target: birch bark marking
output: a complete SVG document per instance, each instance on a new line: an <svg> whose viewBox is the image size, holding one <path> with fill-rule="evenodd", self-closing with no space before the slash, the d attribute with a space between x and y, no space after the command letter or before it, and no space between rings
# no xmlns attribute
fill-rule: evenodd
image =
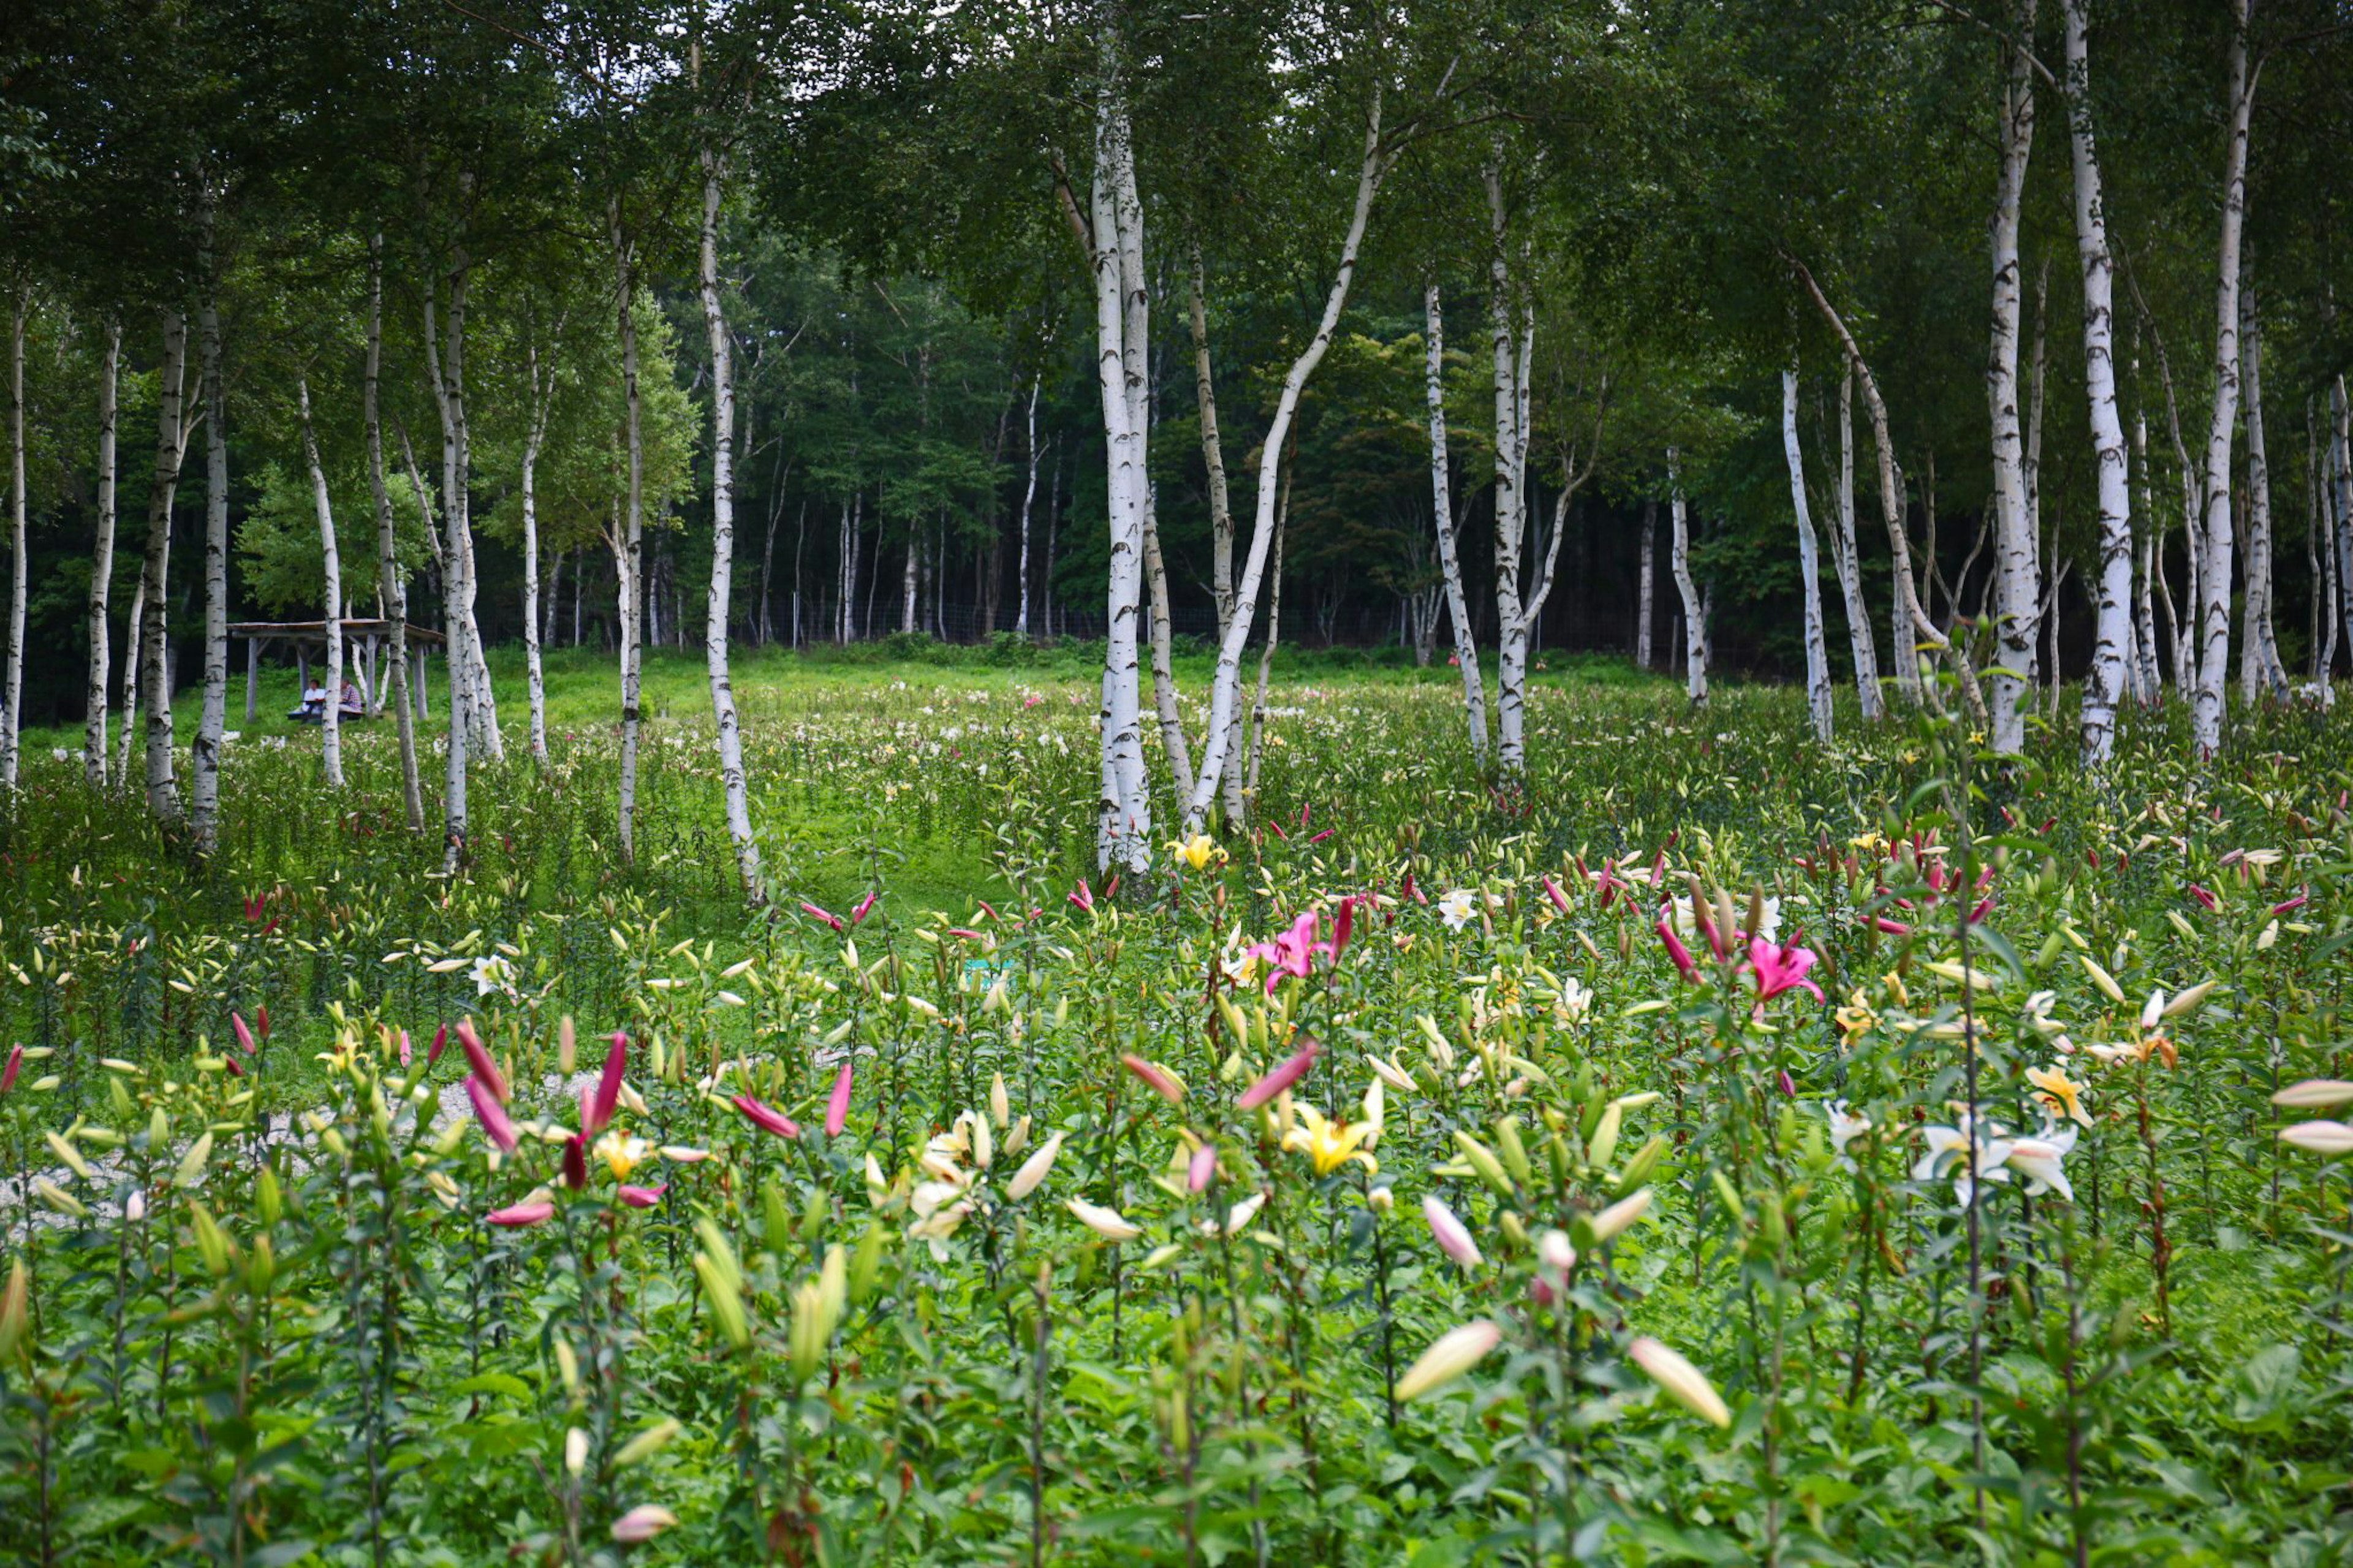
<svg viewBox="0 0 2353 1568"><path fill-rule="evenodd" d="M1782 430L1785 462L1798 532L1804 612L1804 632L1809 712L1814 734L1819 742L1827 743L1832 739L1832 697L1820 594L1817 535L1810 513L1798 425L1798 372L1793 365L1782 370Z"/></svg>
<svg viewBox="0 0 2353 1568"><path fill-rule="evenodd" d="M1706 606L1700 594L1690 566L1687 506L1681 481L1677 449L1670 447L1666 455L1670 487L1671 541L1670 563L1683 610L1687 696L1693 708L1704 707L1708 700L1707 669L1709 652Z"/></svg>
<svg viewBox="0 0 2353 1568"><path fill-rule="evenodd" d="M10 519L12 570L4 700L5 713L0 713L0 784L13 791L17 784L21 726L19 713L28 584L27 553L28 542L24 369L29 285L19 288L14 304L10 358L11 426Z"/></svg>
<svg viewBox="0 0 2353 1568"><path fill-rule="evenodd" d="M100 369L96 533L88 612L89 659L85 724L84 758L86 780L93 789L104 789L109 779L109 687L111 679L111 637L108 616L116 531L120 353L121 333L120 320L110 318L106 326Z"/></svg>
<svg viewBox="0 0 2353 1568"><path fill-rule="evenodd" d="M1255 519L1250 546L1237 593L1234 620L1221 639L1212 689L1209 718L1194 792L1182 819L1186 835L1198 833L1228 761L1233 713L1239 700L1241 651L1255 609L1280 500L1282 462L1262 460L1258 478ZM1383 151L1380 137L1382 97L1377 85L1369 105L1357 188L1335 275L1313 337L1287 371L1262 449L1271 454L1283 451L1305 383L1324 356L1349 293L1371 206L1394 157Z"/></svg>
<svg viewBox="0 0 2353 1568"><path fill-rule="evenodd" d="M173 721L167 664L168 578L173 505L190 425L182 416L186 343L186 321L176 308L163 311L164 352L159 372L158 435L154 473L151 488L148 533L140 593L138 688L145 720L145 788L150 812L166 824L179 821L181 810L172 759Z"/></svg>
<svg viewBox="0 0 2353 1568"><path fill-rule="evenodd" d="M1884 696L1881 689L1874 628L1862 578L1855 504L1852 405L1853 375L1851 367L1841 366L1839 407L1840 460L1834 554L1850 635L1850 645L1862 717L1873 722L1884 714ZM1649 564L1645 560L1645 588Z"/></svg>
<svg viewBox="0 0 2353 1568"><path fill-rule="evenodd" d="M381 232L370 234L368 322L363 390L364 435L371 495L377 528L378 577L391 626L389 665L402 775L404 810L410 833L422 834L425 820L417 748L407 650L407 574L399 563L395 520L385 476L380 404L383 291Z"/></svg>
<svg viewBox="0 0 2353 1568"><path fill-rule="evenodd" d="M2227 690L2233 526L2231 487L2232 452L2240 396L2239 302L2242 233L2246 202L2245 175L2254 79L2249 68L2247 43L2249 0L2232 0L2228 61L2230 130L2226 152L2216 294L2215 389L2205 456L2198 605L2200 651L2192 720L2193 741L2200 752L2210 757L2221 743Z"/></svg>
<svg viewBox="0 0 2353 1568"><path fill-rule="evenodd" d="M341 724L343 659L340 558L328 487L313 432L306 376L297 374L298 410L303 455L311 483L322 548L324 585L326 650L326 699L322 727L323 772L329 785L341 788L344 782L341 755Z"/></svg>
<svg viewBox="0 0 2353 1568"><path fill-rule="evenodd" d="M202 218L200 258L203 292L198 302L199 344L206 444L202 683L198 726L191 745L190 825L194 846L199 854L209 854L217 843L219 805L219 749L225 726L227 682L227 449L226 437L227 403L214 252L214 207L208 184Z"/></svg>
<svg viewBox="0 0 2353 1568"><path fill-rule="evenodd" d="M617 837L622 864L634 865L636 790L640 732L640 623L643 574L643 456L638 335L635 327L633 245L623 225L619 196L615 195L608 205L608 227L616 270L616 298L623 362L627 482L621 527L614 543L619 577L621 723L620 773L617 794Z"/></svg>
<svg viewBox="0 0 2353 1568"><path fill-rule="evenodd" d="M2105 225L2105 201L2090 106L2086 0L2064 0L2066 103L2071 134L2074 218L2084 296L2084 349L2099 516L2100 576L2094 655L2081 705L2080 751L2086 766L2104 765L2113 754L2116 710L2133 682L2129 665L2134 650L2134 526L2125 438L2118 407L2114 344L2113 263ZM2145 621L2147 600L2145 583L2140 599Z"/></svg>
<svg viewBox="0 0 2353 1568"><path fill-rule="evenodd" d="M2289 686L2277 655L2273 628L2273 519L2261 385L2261 334L2256 291L2252 287L2243 291L2242 305L2242 371L2245 431L2248 447L2248 490L2247 552L2242 625L2241 679L2243 701L2252 705L2265 689L2284 697Z"/></svg>
<svg viewBox="0 0 2353 1568"><path fill-rule="evenodd" d="M728 641L733 548L735 403L732 369L732 335L724 317L718 277L718 239L725 161L714 149L705 148L702 153L704 176L700 263L702 303L711 346L713 425L712 471L713 554L705 628L706 661L714 714L728 830L735 847L739 878L747 899L756 905L765 902L758 847L749 818L739 718L733 692Z"/></svg>
<svg viewBox="0 0 2353 1568"><path fill-rule="evenodd" d="M1990 673L1991 744L1998 752L2017 753L2024 748L2024 706L2036 664L2034 634L2040 598L2037 543L2027 490L2019 383L2021 285L2019 247L2020 212L2035 125L2031 62L2024 48L2006 41L2002 47L2005 77L1999 125L2000 171L1989 233L1992 276L1991 325L1986 379L1990 424L1996 524L1995 610L1999 624L1996 665ZM2021 0L2012 7L2011 22L2021 37L2031 33L2037 0Z"/></svg>
<svg viewBox="0 0 2353 1568"><path fill-rule="evenodd" d="M1494 416L1494 574L1498 616L1497 758L1502 767L1515 771L1524 765L1524 714L1526 649L1521 592L1523 552L1526 525L1525 464L1528 433L1525 426L1531 356L1523 346L1534 334L1527 310L1511 277L1508 240L1508 212L1499 168L1491 163L1482 169L1491 227L1489 303Z"/></svg>

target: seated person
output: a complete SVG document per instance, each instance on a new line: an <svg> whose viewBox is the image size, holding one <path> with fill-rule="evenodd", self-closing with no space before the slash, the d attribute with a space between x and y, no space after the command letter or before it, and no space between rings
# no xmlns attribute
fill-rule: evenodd
<svg viewBox="0 0 2353 1568"><path fill-rule="evenodd" d="M308 681L302 693L301 706L289 712L288 717L299 722L312 723L322 723L327 695L322 681L314 678Z"/></svg>
<svg viewBox="0 0 2353 1568"><path fill-rule="evenodd" d="M340 711L343 718L364 718L365 714L364 698L359 687L347 677L343 683L340 699Z"/></svg>

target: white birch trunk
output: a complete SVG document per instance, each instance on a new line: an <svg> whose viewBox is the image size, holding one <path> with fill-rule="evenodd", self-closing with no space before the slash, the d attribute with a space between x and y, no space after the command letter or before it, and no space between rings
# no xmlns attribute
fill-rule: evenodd
<svg viewBox="0 0 2353 1568"><path fill-rule="evenodd" d="M227 449L226 437L227 401L213 250L213 221L209 198L204 217L201 263L205 291L199 302L201 389L206 407L206 468L203 675L198 726L191 746L189 824L193 844L198 854L208 855L217 844L219 807L219 752L225 725L227 681Z"/></svg>
<svg viewBox="0 0 2353 1568"><path fill-rule="evenodd" d="M2136 621L2141 700L2153 707L2163 699L2163 667L2158 649L2155 595L2161 564L2159 532L2153 504L2153 487L2147 458L2147 423L2145 411L2137 410L2134 431L2133 471L2137 478L2138 502L2134 513Z"/></svg>
<svg viewBox="0 0 2353 1568"><path fill-rule="evenodd" d="M1451 494L1450 439L1443 385L1444 354L1442 301L1437 283L1425 283L1425 395L1430 435L1433 515L1456 658L1462 683L1467 731L1474 763L1482 770L1488 763L1487 714L1482 676L1461 570L1458 524Z"/></svg>
<svg viewBox="0 0 2353 1568"><path fill-rule="evenodd" d="M425 823L407 648L407 577L398 560L395 519L385 475L380 403L382 338L382 235L371 234L369 270L369 310L363 391L364 436L371 492L377 529L377 564L381 594L391 623L389 672L400 762L405 817L410 833L422 834Z"/></svg>
<svg viewBox="0 0 2353 1568"><path fill-rule="evenodd" d="M2289 685L2276 651L2273 624L2274 530L2261 384L2262 342L2256 292L2250 287L2242 295L2242 369L2244 423L2248 446L2248 517L2241 668L2242 700L2251 706L2264 690L2284 698Z"/></svg>
<svg viewBox="0 0 2353 1568"><path fill-rule="evenodd" d="M448 277L450 356L444 356L438 346L434 284L428 279L425 296L425 341L431 383L443 430L442 496L447 511L438 542L441 558L445 662L448 689L444 773L444 872L454 871L465 858L468 840L468 770L473 668L467 656L465 584L470 556L463 547L464 529L457 509L463 504L465 466L454 402L453 368L446 363L460 344L468 272L461 254ZM412 450L406 453L412 485L429 527L433 513Z"/></svg>
<svg viewBox="0 0 2353 1568"><path fill-rule="evenodd" d="M172 710L167 653L168 589L172 510L190 426L182 412L187 325L177 309L167 309L163 315L164 344L159 374L158 437L155 469L150 495L149 531L142 571L139 622L139 694L145 719L145 788L150 812L164 823L177 823L182 808L174 773Z"/></svg>
<svg viewBox="0 0 2353 1568"><path fill-rule="evenodd" d="M18 780L21 719L22 673L29 582L27 561L28 535L24 372L29 286L19 288L14 304L10 366L11 404L10 408L11 443L10 519L12 569L5 681L5 712L0 712L0 785L14 791Z"/></svg>
<svg viewBox="0 0 2353 1568"><path fill-rule="evenodd" d="M1236 531L1219 431L1205 303L1206 278L1202 254L1197 239L1189 248L1190 271L1188 302L1201 446L1208 479L1212 544L1212 587L1220 644L1232 627L1236 608L1233 551ZM1246 823L1247 794L1241 768L1224 769L1222 805L1229 828L1238 830ZM1229 716L1226 745L1229 757L1238 752L1244 719L1240 703L1235 703Z"/></svg>
<svg viewBox="0 0 2353 1568"><path fill-rule="evenodd" d="M108 616L116 530L119 395L121 329L119 320L109 318L100 367L99 405L100 418L96 508L96 532L88 613L89 660L85 725L84 759L86 779L92 788L103 790L110 777L109 739L111 666L111 636Z"/></svg>
<svg viewBox="0 0 2353 1568"><path fill-rule="evenodd" d="M1170 771L1175 798L1188 801L1194 790L1191 760L1173 674L1172 633L1168 584L1156 526L1156 486L1147 485L1144 521L1144 559L1150 602L1150 625L1153 689L1165 759Z"/></svg>
<svg viewBox="0 0 2353 1568"><path fill-rule="evenodd" d="M2334 570L2336 595L2327 613L2331 627L2328 641L2333 651L2341 638L2353 643L2353 400L2348 400L2346 379L2339 374L2331 394L2335 479ZM2324 675L2324 700L2333 702L2333 686Z"/></svg>
<svg viewBox="0 0 2353 1568"><path fill-rule="evenodd" d="M554 366L542 375L536 334L526 342L527 395L531 401L520 468L520 500L522 531L523 598L529 739L533 761L543 769L548 763L541 620L540 551L536 505L536 468L544 440L555 384Z"/></svg>
<svg viewBox="0 0 2353 1568"><path fill-rule="evenodd" d="M1494 564L1499 648L1496 710L1497 761L1504 770L1517 772L1525 766L1524 710L1527 638L1522 591L1522 570L1527 519L1526 473L1528 385L1533 332L1531 313L1511 277L1507 210L1500 170L1491 163L1482 172L1490 213L1490 324L1494 417Z"/></svg>
<svg viewBox="0 0 2353 1568"><path fill-rule="evenodd" d="M1995 205L1989 226L1992 279L1991 329L1986 380L1990 423L1996 525L1994 603L1998 625L1997 662L1989 676L1989 693L1992 709L1991 746L2003 754L2023 751L2026 706L2034 677L2036 621L2040 597L2037 544L2028 492L2020 404L2019 361L2022 292L2019 247L2020 213L2034 131L2034 108L2030 60L2022 48L2004 43L2005 80L1998 130L2000 161ZM2021 34L2031 36L2036 0L2021 0L2012 6L2011 21Z"/></svg>
<svg viewBox="0 0 2353 1568"><path fill-rule="evenodd" d="M1267 701L1272 659L1280 642L1282 562L1291 487L1291 474L1287 465L1276 510L1268 614L1268 633L1258 671L1254 710L1248 738L1246 792L1253 799L1258 792L1261 761L1264 750Z"/></svg>
<svg viewBox="0 0 2353 1568"><path fill-rule="evenodd" d="M2206 447L2198 602L2200 657L2192 720L2193 742L2202 755L2211 756L2221 747L2227 697L2232 570L2234 538L2231 479L2232 448L2240 394L2239 311L2242 242L2246 200L2245 176L2253 85L2249 69L2246 32L2250 0L2232 0L2227 74L2230 131L2226 152L2216 294L2215 390Z"/></svg>
<svg viewBox="0 0 2353 1568"><path fill-rule="evenodd" d="M1015 634L1025 640L1029 637L1031 519L1037 491L1040 454L1038 442L1037 413L1043 372L1036 374L1027 406L1026 427L1027 468L1024 491L1018 516L1018 547L1017 574L1018 604Z"/></svg>
<svg viewBox="0 0 2353 1568"><path fill-rule="evenodd" d="M1798 426L1798 371L1792 367L1782 370L1782 429L1785 460L1798 533L1803 605L1808 705L1811 725L1818 742L1827 744L1833 737L1832 694L1820 593L1817 534L1810 517Z"/></svg>
<svg viewBox="0 0 2353 1568"><path fill-rule="evenodd" d="M1839 405L1840 464L1833 553L1850 633L1850 647L1862 716L1865 721L1875 721L1884 714L1884 696L1881 689L1874 629L1862 577L1855 502L1852 368L1841 366Z"/></svg>
<svg viewBox="0 0 2353 1568"><path fill-rule="evenodd" d="M1654 616L1654 564L1657 503L1654 500L1644 500L1640 529L1636 657L1637 668L1643 670L1651 669L1652 659L1652 623Z"/></svg>
<svg viewBox="0 0 2353 1568"><path fill-rule="evenodd" d="M702 300L712 353L713 438L712 470L713 556L705 627L706 664L712 695L728 830L735 847L739 879L746 898L755 905L765 902L757 842L750 822L739 718L733 692L728 644L733 547L735 398L732 370L732 335L724 318L718 275L718 236L725 164L720 154L707 148L702 154L704 179L700 269Z"/></svg>
<svg viewBox="0 0 2353 1568"><path fill-rule="evenodd" d="M1206 734L1194 792L1183 816L1185 834L1198 833L1227 762L1234 710L1239 700L1241 651L1255 609L1280 497L1279 474L1284 465L1269 458L1261 464L1253 535L1236 596L1234 620L1221 638ZM1314 335L1286 373L1262 450L1269 455L1281 454L1288 438L1303 386L1326 353L1350 289L1370 210L1391 161L1380 145L1381 100L1377 88L1368 112L1357 188L1335 275Z"/></svg>
<svg viewBox="0 0 2353 1568"><path fill-rule="evenodd" d="M1151 822L1143 749L1138 654L1148 435L1137 415L1144 344L1134 340L1139 320L1148 320L1148 298L1142 266L1141 204L1134 198L1134 150L1116 41L1107 22L1100 41L1103 76L1098 104L1092 189L1099 389L1105 427L1109 539L1106 647L1099 721L1102 795L1098 809L1098 868L1144 870L1150 865Z"/></svg>
<svg viewBox="0 0 2353 1568"><path fill-rule="evenodd" d="M608 226L616 268L616 296L623 363L627 479L621 525L614 542L619 584L621 741L617 805L617 839L622 864L634 865L636 791L640 736L640 644L643 571L643 454L638 336L634 318L634 247L622 224L618 195L614 196L608 206Z"/></svg>
<svg viewBox="0 0 2353 1568"><path fill-rule="evenodd" d="M1671 534L1670 564L1683 610L1687 696L1693 708L1704 707L1708 700L1707 668L1709 657L1706 605L1698 589L1690 565L1687 505L1681 482L1677 450L1670 447L1667 456L1670 493Z"/></svg>
<svg viewBox="0 0 2353 1568"><path fill-rule="evenodd" d="M2103 766L2113 755L2117 710L2130 687L2133 654L2134 526L2125 438L2117 402L2114 342L2113 263L2105 229L2105 200L2089 99L2086 0L2064 0L2066 105L2070 122L2074 217L2084 297L2084 348L2099 517L2100 575L2094 654L2082 701L2080 721L2081 755L2086 766Z"/></svg>
<svg viewBox="0 0 2353 1568"><path fill-rule="evenodd" d="M339 788L345 783L341 754L341 722L343 663L342 590L339 552L327 481L320 458L312 426L306 376L297 374L298 411L304 458L311 487L322 554L325 609L326 700L322 727L323 772L328 785Z"/></svg>

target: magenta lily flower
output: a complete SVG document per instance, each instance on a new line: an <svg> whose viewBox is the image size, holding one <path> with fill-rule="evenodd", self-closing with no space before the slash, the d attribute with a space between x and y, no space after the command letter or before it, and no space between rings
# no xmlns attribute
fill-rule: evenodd
<svg viewBox="0 0 2353 1568"><path fill-rule="evenodd" d="M1317 941L1319 920L1313 910L1301 912L1292 927L1270 943L1257 943L1247 951L1250 957L1266 960L1270 965L1265 989L1271 994L1285 973L1303 979L1312 973L1314 956L1320 952L1338 957L1335 941Z"/></svg>
<svg viewBox="0 0 2353 1568"><path fill-rule="evenodd" d="M839 1137L845 1129L850 1104L853 1078L853 1064L846 1059L840 1068L828 1097L824 1130L828 1139Z"/></svg>
<svg viewBox="0 0 2353 1568"><path fill-rule="evenodd" d="M1697 976L1694 963L1690 953L1675 931L1671 919L1663 916L1656 922L1655 929L1670 958L1686 980L1695 980Z"/></svg>
<svg viewBox="0 0 2353 1568"><path fill-rule="evenodd" d="M543 1223L553 1216L555 1207L551 1201L520 1203L491 1212L485 1216L488 1223L503 1227L513 1228L526 1227Z"/></svg>
<svg viewBox="0 0 2353 1568"><path fill-rule="evenodd" d="M1758 1000L1764 1001L1792 989L1802 989L1811 994L1818 1003L1825 998L1818 984L1806 977L1818 955L1794 942L1779 945L1759 940L1749 944L1748 956L1758 987Z"/></svg>
<svg viewBox="0 0 2353 1568"><path fill-rule="evenodd" d="M502 1074L469 1020L459 1022L457 1030L459 1038L474 1073L502 1104L511 1100L510 1089Z"/></svg>
<svg viewBox="0 0 2353 1568"><path fill-rule="evenodd" d="M755 1125L781 1138L797 1141L800 1135L800 1128L796 1122L749 1095L738 1094L733 1098L733 1104L745 1118Z"/></svg>
<svg viewBox="0 0 2353 1568"><path fill-rule="evenodd" d="M844 923L839 917L814 903L803 900L800 905L802 910L838 932L845 931Z"/></svg>
<svg viewBox="0 0 2353 1568"><path fill-rule="evenodd" d="M594 1138L610 1121L618 1102L626 1066L628 1040L626 1032L615 1031L598 1083L585 1112L581 1131L583 1138Z"/></svg>
<svg viewBox="0 0 2353 1568"><path fill-rule="evenodd" d="M1245 1111L1255 1110L1271 1100L1303 1079L1313 1066L1321 1047L1317 1042L1309 1037L1295 1054L1269 1072L1246 1090L1237 1102L1238 1108Z"/></svg>
<svg viewBox="0 0 2353 1568"><path fill-rule="evenodd" d="M470 1075L465 1081L465 1089L486 1133L503 1152L512 1153L518 1143L518 1134L512 1121L493 1092L478 1078Z"/></svg>
<svg viewBox="0 0 2353 1568"><path fill-rule="evenodd" d="M650 1188L638 1185L621 1184L618 1188L618 1194L622 1202L629 1206L641 1209L654 1207L666 1193L668 1183Z"/></svg>

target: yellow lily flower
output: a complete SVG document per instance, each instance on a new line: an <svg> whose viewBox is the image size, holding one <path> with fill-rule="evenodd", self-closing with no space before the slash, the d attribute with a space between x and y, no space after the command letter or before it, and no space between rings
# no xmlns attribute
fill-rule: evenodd
<svg viewBox="0 0 2353 1568"><path fill-rule="evenodd" d="M626 1181L633 1170L648 1157L649 1146L643 1139L623 1136L617 1128L606 1132L594 1146L593 1152L605 1162L617 1181Z"/></svg>
<svg viewBox="0 0 2353 1568"><path fill-rule="evenodd" d="M2053 1111L2061 1113L2088 1130L2092 1123L2081 1102L2081 1087L2071 1080L2060 1066L2048 1068L2028 1068L2026 1078L2041 1093L2038 1098Z"/></svg>
<svg viewBox="0 0 2353 1568"><path fill-rule="evenodd" d="M1198 834L1189 838L1172 841L1169 847L1173 854L1194 871L1201 871L1213 863L1222 863L1226 858L1225 852L1207 834Z"/></svg>
<svg viewBox="0 0 2353 1568"><path fill-rule="evenodd" d="M1862 1035L1880 1024L1879 1016L1870 1007L1861 988L1857 988L1851 994L1848 1005L1837 1010L1836 1020L1850 1047Z"/></svg>
<svg viewBox="0 0 2353 1568"><path fill-rule="evenodd" d="M1378 1131L1372 1122L1349 1123L1329 1121L1314 1107L1303 1105L1297 1108L1301 1123L1284 1136L1282 1146L1286 1151L1308 1153L1319 1176L1327 1174L1352 1160L1360 1163L1370 1173L1377 1170L1377 1161L1359 1147Z"/></svg>

